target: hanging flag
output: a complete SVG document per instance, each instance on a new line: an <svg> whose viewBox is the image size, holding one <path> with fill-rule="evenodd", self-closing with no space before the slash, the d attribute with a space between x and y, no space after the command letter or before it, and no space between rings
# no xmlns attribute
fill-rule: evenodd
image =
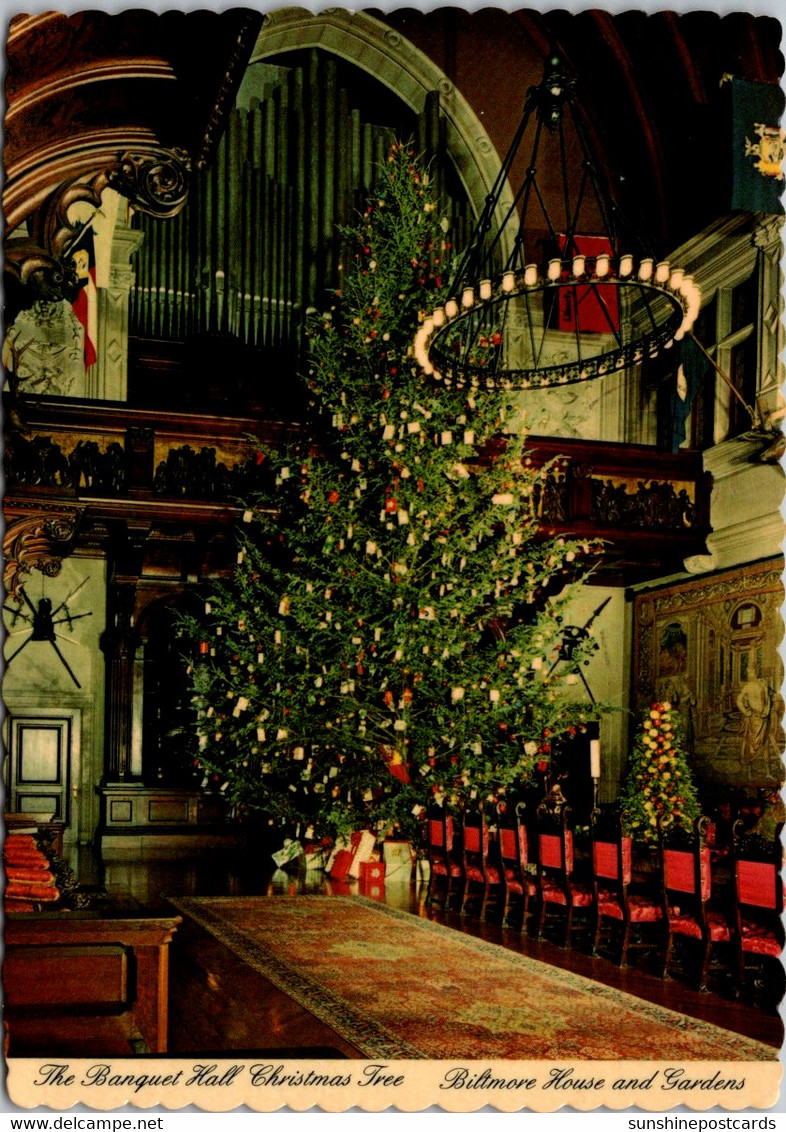
<svg viewBox="0 0 786 1132"><path fill-rule="evenodd" d="M786 132L779 126L784 107L784 94L779 86L732 78L728 83L731 101L732 164L731 209L774 214L784 214L784 207L781 197L784 187L784 160Z"/></svg>
<svg viewBox="0 0 786 1132"><path fill-rule="evenodd" d="M84 339L84 364L86 369L95 364L97 360L97 310L96 265L93 228L89 224L80 233L68 253L74 265L80 289L72 304L74 312L83 329Z"/></svg>
<svg viewBox="0 0 786 1132"><path fill-rule="evenodd" d="M671 449L673 453L678 452L687 435L686 424L690 417L693 402L700 388L704 387L713 371L712 366L703 352L692 338L684 337L677 347L677 365L670 379L671 383L669 402Z"/></svg>
<svg viewBox="0 0 786 1132"><path fill-rule="evenodd" d="M581 283L573 287L561 286L557 324L559 331L570 331L604 333L608 334L619 330L619 311L617 286L595 283L591 285ZM574 235L569 243L565 236L560 236L560 253L563 259L570 259L578 255L586 257L588 270L592 270L593 263L598 255L612 253L611 243L606 236Z"/></svg>

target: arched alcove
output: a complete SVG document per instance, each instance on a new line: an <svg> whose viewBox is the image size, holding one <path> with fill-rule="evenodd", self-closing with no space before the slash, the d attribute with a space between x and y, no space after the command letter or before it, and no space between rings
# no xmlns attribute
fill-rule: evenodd
<svg viewBox="0 0 786 1132"><path fill-rule="evenodd" d="M192 592L183 592L157 598L146 606L136 625L141 640L137 650L137 678L135 682L133 715L137 723L138 740L141 744L141 777L146 786L191 787L200 784L195 769L196 743L195 716L192 701L193 694L184 657L186 647L178 629L179 618L186 612L196 612L200 605Z"/></svg>

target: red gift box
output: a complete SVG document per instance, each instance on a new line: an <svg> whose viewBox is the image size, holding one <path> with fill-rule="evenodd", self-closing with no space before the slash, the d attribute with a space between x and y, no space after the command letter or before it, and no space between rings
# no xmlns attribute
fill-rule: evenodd
<svg viewBox="0 0 786 1132"><path fill-rule="evenodd" d="M360 864L360 880L363 884L378 883L384 883L385 873L385 863L380 861L368 861Z"/></svg>
<svg viewBox="0 0 786 1132"><path fill-rule="evenodd" d="M354 855L350 850L340 849L335 855L330 871L330 877L335 880L343 880L347 875L352 865Z"/></svg>

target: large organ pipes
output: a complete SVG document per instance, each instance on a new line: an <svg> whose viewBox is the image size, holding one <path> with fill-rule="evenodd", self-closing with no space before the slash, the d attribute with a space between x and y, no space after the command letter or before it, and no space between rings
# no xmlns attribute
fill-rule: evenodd
<svg viewBox="0 0 786 1132"><path fill-rule="evenodd" d="M352 92L342 85L335 58L313 49L299 66L269 68L274 77L262 97L253 97L232 112L212 166L194 175L188 205L175 219L162 221L139 213L136 220L146 237L136 258L136 280L131 299L131 334L138 337L185 341L204 334L230 334L252 349L267 349L293 361L302 345L306 311L331 303L330 292L340 285L340 270L349 251L339 229L353 222L373 186L377 165L385 160L391 140L411 134L412 126L379 125L369 120L374 106L353 102ZM462 189L450 189L445 123L439 112L439 95L430 93L416 123L415 144L430 162L442 213L449 219L454 250L465 243L469 211ZM402 106L402 124L408 113Z"/></svg>

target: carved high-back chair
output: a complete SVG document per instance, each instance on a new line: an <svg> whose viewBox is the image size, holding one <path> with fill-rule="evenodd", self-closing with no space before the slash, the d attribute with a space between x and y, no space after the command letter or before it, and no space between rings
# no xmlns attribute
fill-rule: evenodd
<svg viewBox="0 0 786 1132"><path fill-rule="evenodd" d="M454 817L447 807L433 803L428 810L426 822L427 848L430 869L426 903L449 908L451 898L463 888L464 874L460 851L460 840L457 840Z"/></svg>
<svg viewBox="0 0 786 1132"><path fill-rule="evenodd" d="M717 944L730 944L731 930L728 920L722 912L710 909L711 886L710 849L705 843L705 833L709 823L707 817L701 816L692 825L684 826L667 815L659 821L660 855L664 918L667 934L662 976L667 977L672 967L675 941L678 937L689 950L689 941L695 941L699 963L684 964L686 973L698 972L696 983L699 990L706 990L711 949Z"/></svg>
<svg viewBox="0 0 786 1132"><path fill-rule="evenodd" d="M498 838L500 865L504 884L504 903L502 922L506 925L516 905L518 909L516 923L520 912L521 931L526 933L530 900L537 900L538 886L530 870L528 833L524 820L524 804L513 805L504 803L498 809Z"/></svg>
<svg viewBox="0 0 786 1132"><path fill-rule="evenodd" d="M593 894L590 887L574 880L574 861L573 834L569 824L570 808L561 797L549 797L538 806L537 816L539 911L537 935L542 936L547 920L561 920L563 924L562 945L571 945L575 918L579 914L585 927L590 923L594 914Z"/></svg>
<svg viewBox="0 0 786 1132"><path fill-rule="evenodd" d="M771 1007L779 1001L784 989L784 975L781 959L784 944L782 867L783 855L779 827L771 841L753 833L746 833L743 821L734 824L732 854L735 906L735 966L738 991L758 1000L769 997Z"/></svg>
<svg viewBox="0 0 786 1132"><path fill-rule="evenodd" d="M630 946L657 947L661 940L662 907L659 894L631 893L632 875L632 839L623 833L620 814L595 810L591 816L591 841L592 881L597 919L593 944L593 953L598 955L602 945L616 935L620 938L616 954L620 966L626 967Z"/></svg>
<svg viewBox="0 0 786 1132"><path fill-rule="evenodd" d="M502 891L502 875L496 852L492 853L492 842L483 803L469 803L464 807L462 829L464 885L461 913L468 914L477 903L480 919L485 919L492 893L497 897Z"/></svg>

